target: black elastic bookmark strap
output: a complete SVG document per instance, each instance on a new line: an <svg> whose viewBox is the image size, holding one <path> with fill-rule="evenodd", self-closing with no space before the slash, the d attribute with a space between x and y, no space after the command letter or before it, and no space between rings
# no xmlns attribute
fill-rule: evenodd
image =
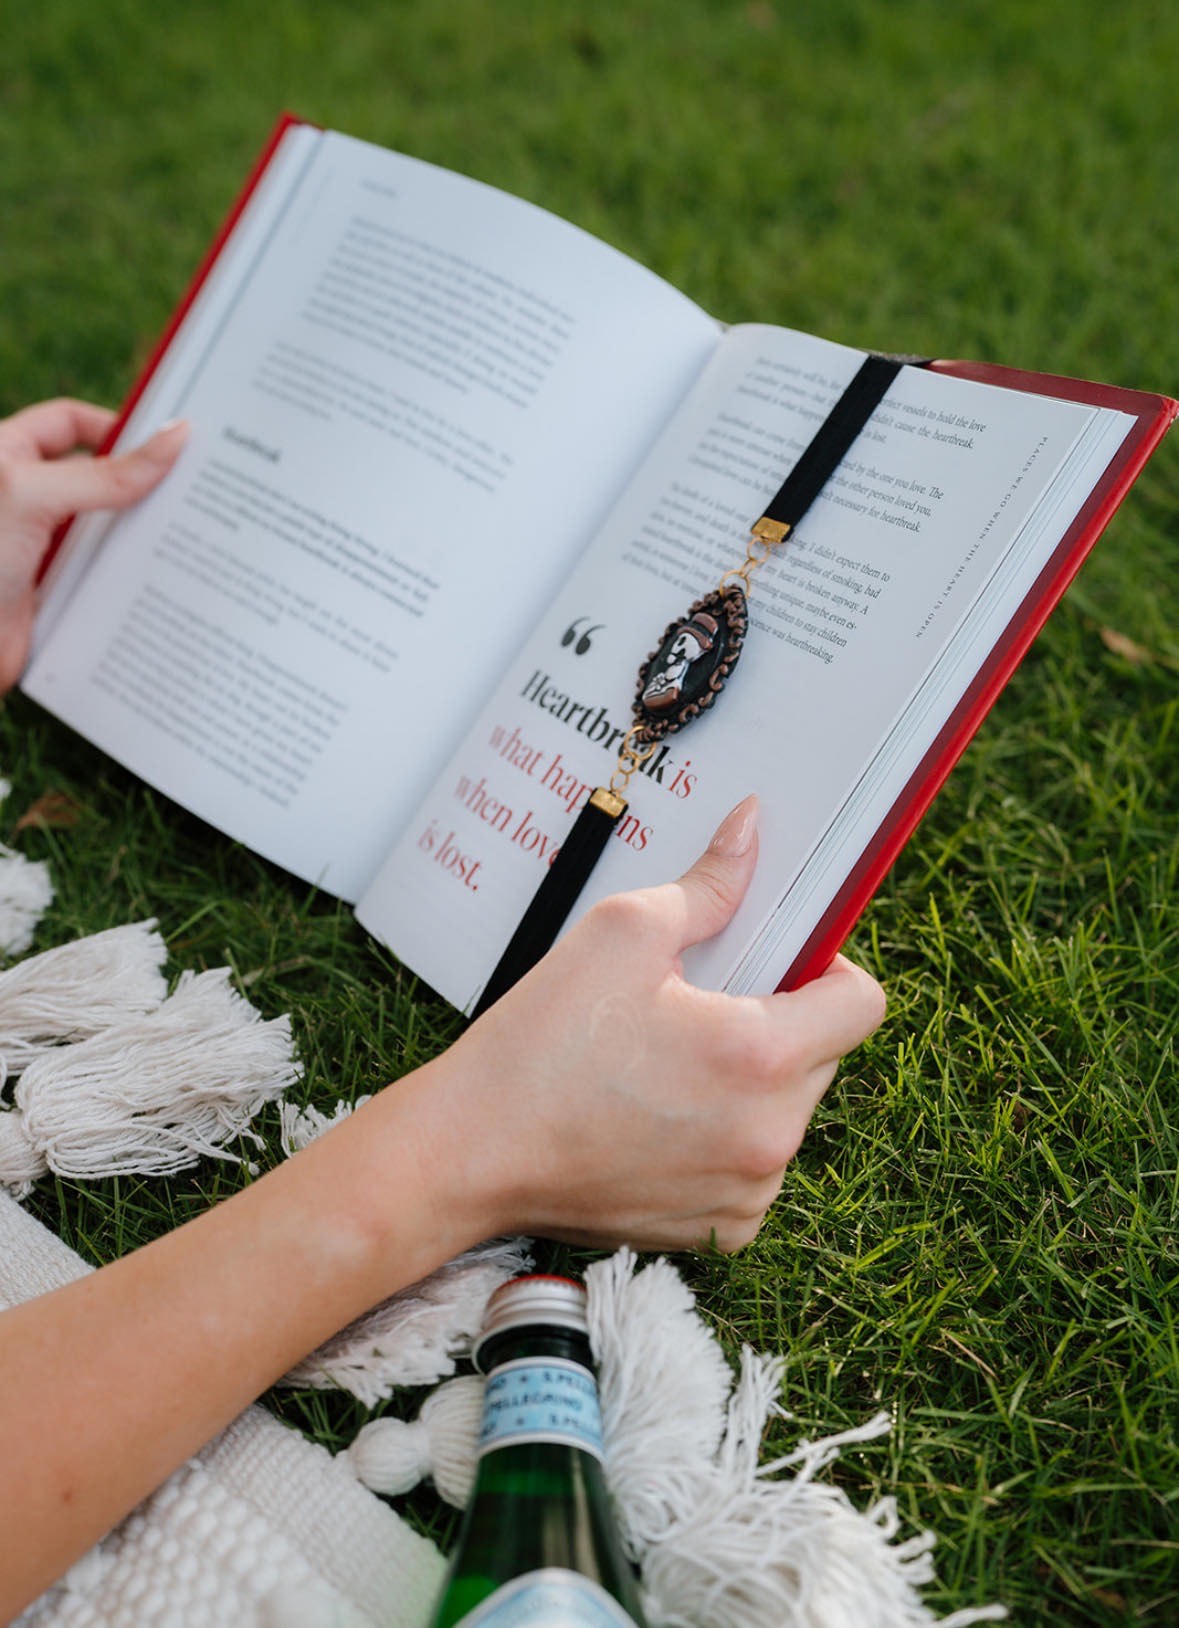
<svg viewBox="0 0 1179 1628"><path fill-rule="evenodd" d="M583 809L552 864L476 1004L472 1016L479 1016L531 969L551 947L591 873L625 805L612 813L592 802ZM776 545L791 533L834 472L904 364L924 360L869 355L841 395L761 517L772 524L767 534L759 531L760 521L754 526L754 533Z"/></svg>
<svg viewBox="0 0 1179 1628"><path fill-rule="evenodd" d="M869 355L821 425L765 511L765 518L782 523L793 530L801 520L865 425L905 362L900 359Z"/></svg>
<svg viewBox="0 0 1179 1628"><path fill-rule="evenodd" d="M471 1014L476 1019L534 966L551 947L598 860L622 813L610 813L590 802L582 810L541 883Z"/></svg>

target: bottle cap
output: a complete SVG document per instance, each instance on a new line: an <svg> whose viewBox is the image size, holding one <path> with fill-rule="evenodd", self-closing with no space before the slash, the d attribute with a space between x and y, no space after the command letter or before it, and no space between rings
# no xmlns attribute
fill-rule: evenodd
<svg viewBox="0 0 1179 1628"><path fill-rule="evenodd" d="M492 1294L485 1310L481 1333L474 1347L473 1356L476 1367L481 1368L480 1352L488 1340L516 1327L541 1325L569 1329L584 1335L588 1334L587 1295L583 1285L570 1279L551 1275L534 1274L513 1279L502 1285Z"/></svg>

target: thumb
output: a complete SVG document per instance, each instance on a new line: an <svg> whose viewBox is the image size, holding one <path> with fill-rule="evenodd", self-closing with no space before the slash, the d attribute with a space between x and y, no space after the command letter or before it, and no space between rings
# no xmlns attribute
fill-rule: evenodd
<svg viewBox="0 0 1179 1628"><path fill-rule="evenodd" d="M715 935L727 925L744 897L756 863L758 804L756 796L750 795L732 810L717 830L705 852L675 884L683 897L684 909L680 939L680 949Z"/></svg>
<svg viewBox="0 0 1179 1628"><path fill-rule="evenodd" d="M21 497L29 511L35 511L54 524L74 514L99 509L123 509L147 495L172 468L188 436L188 424L175 421L161 428L140 446L128 452L105 457L70 457L33 463L22 470Z"/></svg>

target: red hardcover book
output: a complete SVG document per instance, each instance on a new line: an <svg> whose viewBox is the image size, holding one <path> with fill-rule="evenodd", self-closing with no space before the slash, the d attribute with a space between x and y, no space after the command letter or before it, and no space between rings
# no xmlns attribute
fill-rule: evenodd
<svg viewBox="0 0 1179 1628"><path fill-rule="evenodd" d="M356 903L359 918L456 1005L469 1010L591 787L608 779L628 717L636 670L669 620L743 557L747 529L860 363L864 353L777 326L725 327L642 267L567 223L475 181L286 117L276 129L126 404L116 438L129 445L172 416L189 418L193 434L176 472L133 514L74 523L48 576L27 692L169 796L291 871ZM1178 409L1168 398L976 364L940 362L904 369L789 543L755 576L742 663L717 707L663 746L630 787L630 805L581 902L679 873L740 795L759 791L763 853L749 898L729 930L690 956L690 974L712 986L759 991L810 977L828 962Z"/></svg>

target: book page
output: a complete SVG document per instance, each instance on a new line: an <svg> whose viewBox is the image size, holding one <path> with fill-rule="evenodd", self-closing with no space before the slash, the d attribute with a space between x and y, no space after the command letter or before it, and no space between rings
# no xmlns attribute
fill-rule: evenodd
<svg viewBox="0 0 1179 1628"><path fill-rule="evenodd" d="M715 347L718 326L682 295L612 249L533 206L451 173L347 138L300 129L279 149L284 181L236 235L127 429L128 445L173 415L190 419L194 433L173 476L131 515L83 528L83 567L68 559L51 601L25 690L152 784L267 857L346 898L355 898L533 623Z"/></svg>
<svg viewBox="0 0 1179 1628"><path fill-rule="evenodd" d="M663 743L628 789L629 804L579 908L613 890L670 880L692 862L726 812L751 790L762 799L761 856L751 891L732 926L685 963L702 985L769 991L787 965L789 900L805 890L809 867L835 834L834 874L841 878L901 787L982 658L967 637L974 613L988 650L1124 434L1122 415L905 368L795 534L753 578L749 631L739 667L713 709ZM863 354L784 330L750 327L731 330L691 397L512 667L358 910L362 920L456 1005L471 1005L591 787L609 780L634 695L637 670L671 623L743 558L748 530L861 362ZM799 948L834 888L832 882L792 923ZM867 784L877 801L849 822L846 811Z"/></svg>

